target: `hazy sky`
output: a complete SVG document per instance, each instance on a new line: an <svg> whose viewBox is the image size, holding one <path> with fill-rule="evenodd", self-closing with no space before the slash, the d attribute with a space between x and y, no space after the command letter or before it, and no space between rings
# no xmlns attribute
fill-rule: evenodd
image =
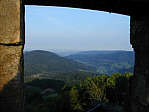
<svg viewBox="0 0 149 112"><path fill-rule="evenodd" d="M26 50L41 49L45 50L56 49L78 50L131 50L131 46L129 40L129 28L130 30L129 23L130 17L122 15L110 13L99 11L88 10L82 9L67 8L57 7L26 6L26 43L25 48Z"/></svg>

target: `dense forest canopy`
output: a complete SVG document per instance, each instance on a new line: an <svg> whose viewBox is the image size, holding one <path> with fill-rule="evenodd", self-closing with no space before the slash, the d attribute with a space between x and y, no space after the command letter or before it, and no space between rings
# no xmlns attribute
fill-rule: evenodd
<svg viewBox="0 0 149 112"><path fill-rule="evenodd" d="M25 98L26 96L25 112L77 112L85 112L91 109L97 105L102 104L100 108L98 108L98 111L107 112L122 112L127 111L127 107L129 103L129 95L130 79L133 75L131 73L119 74L121 73L116 73L109 76L105 75L93 76L86 76L82 81L81 78L79 82L78 83L78 78L75 83L71 84L69 83L65 83L65 81L56 80L52 79L36 79L32 81L25 84Z"/></svg>

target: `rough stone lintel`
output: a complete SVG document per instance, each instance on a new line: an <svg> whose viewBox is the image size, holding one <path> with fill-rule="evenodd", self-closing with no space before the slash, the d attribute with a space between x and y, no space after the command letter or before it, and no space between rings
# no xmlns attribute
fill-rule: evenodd
<svg viewBox="0 0 149 112"><path fill-rule="evenodd" d="M131 1L138 2L142 2L149 3L149 1L147 0L129 0Z"/></svg>
<svg viewBox="0 0 149 112"><path fill-rule="evenodd" d="M122 14L127 15L134 15L139 14L143 15L149 12L148 11L147 9L149 9L149 2L147 2L144 0L143 1L139 0L25 0L25 5L37 5L54 6L69 7L78 8L89 9L93 10L97 10L109 12Z"/></svg>

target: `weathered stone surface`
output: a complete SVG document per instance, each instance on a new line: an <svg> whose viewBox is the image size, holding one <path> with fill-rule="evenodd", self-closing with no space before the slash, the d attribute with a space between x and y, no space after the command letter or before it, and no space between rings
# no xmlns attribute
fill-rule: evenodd
<svg viewBox="0 0 149 112"><path fill-rule="evenodd" d="M0 45L0 112L7 112L11 110L11 112L21 112L21 109L23 101L22 99L23 97L23 86L22 73L22 67L23 67L21 62L23 61L22 59L22 55L23 45L17 46L6 46Z"/></svg>
<svg viewBox="0 0 149 112"><path fill-rule="evenodd" d="M24 11L24 6L22 2L22 0L0 0L0 112L7 112L11 111L12 112L22 112L23 110L23 97L24 99L23 92L23 57L24 37Z"/></svg>
<svg viewBox="0 0 149 112"><path fill-rule="evenodd" d="M17 43L23 41L20 37L20 0L0 0L0 43Z"/></svg>
<svg viewBox="0 0 149 112"><path fill-rule="evenodd" d="M22 54L22 46L4 46L0 45L0 89L1 91L2 87L15 77L19 72L19 68L20 58Z"/></svg>
<svg viewBox="0 0 149 112"><path fill-rule="evenodd" d="M135 51L135 66L134 75L134 79L132 82L132 91L131 95L132 99L132 112L148 112L149 110L149 58L149 21L149 16L134 16L136 17L131 17L131 43Z"/></svg>

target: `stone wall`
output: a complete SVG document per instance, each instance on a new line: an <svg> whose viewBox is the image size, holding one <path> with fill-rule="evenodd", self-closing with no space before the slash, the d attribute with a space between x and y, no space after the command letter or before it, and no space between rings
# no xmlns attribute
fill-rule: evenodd
<svg viewBox="0 0 149 112"><path fill-rule="evenodd" d="M22 105L21 101L23 97L23 72L23 60L22 62L23 57L24 39L24 23L23 25L24 18L24 14L22 13L24 9L24 7L20 1L21 0L0 0L0 112L9 112L7 111L16 112L21 112Z"/></svg>
<svg viewBox="0 0 149 112"><path fill-rule="evenodd" d="M148 0L23 0L25 1L25 5L34 5L51 6L57 6L64 7L81 8L86 9L97 10L104 11L112 13L117 13L127 15L132 15L138 13L144 14L148 13L149 7L148 8L149 2Z"/></svg>
<svg viewBox="0 0 149 112"><path fill-rule="evenodd" d="M131 43L134 49L135 53L135 62L134 77L132 81L131 96L132 100L131 101L132 108L132 112L149 112L149 16L132 16L131 19L131 33L130 37L131 39Z"/></svg>
<svg viewBox="0 0 149 112"><path fill-rule="evenodd" d="M24 95L23 94L23 80L24 76L23 55L24 41L25 35L24 31L25 27L24 22L24 4L35 5L43 5L62 6L69 7L84 8L96 10L102 10L110 12L114 12L129 15L131 16L131 43L134 49L135 53L135 63L134 76L131 82L131 91L130 95L131 99L131 112L149 112L149 54L149 18L148 14L149 4L147 0L132 0L111 0L109 3L109 0L97 0L99 1L93 0L70 0L72 1L65 0L0 0L0 112L23 112ZM23 4L22 1L26 1Z"/></svg>

